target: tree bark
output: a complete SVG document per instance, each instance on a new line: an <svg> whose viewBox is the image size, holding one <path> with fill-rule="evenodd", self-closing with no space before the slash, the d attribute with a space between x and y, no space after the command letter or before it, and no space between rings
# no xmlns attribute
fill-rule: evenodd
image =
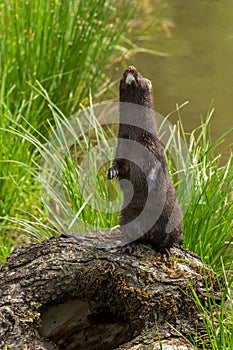
<svg viewBox="0 0 233 350"><path fill-rule="evenodd" d="M15 349L34 350L45 349L78 350L88 349L92 350L129 349L160 349L160 341L165 349L192 349L188 342L183 340L182 335L188 338L202 328L202 321L191 298L191 284L203 304L207 301L206 280L212 284L212 290L218 292L218 288L212 270L203 264L196 255L182 248L172 248L168 257L160 256L153 250L140 245L131 253L123 253L121 249L102 249L78 243L74 238L51 238L41 243L31 244L15 250L0 271L0 349L7 349L8 345Z"/></svg>

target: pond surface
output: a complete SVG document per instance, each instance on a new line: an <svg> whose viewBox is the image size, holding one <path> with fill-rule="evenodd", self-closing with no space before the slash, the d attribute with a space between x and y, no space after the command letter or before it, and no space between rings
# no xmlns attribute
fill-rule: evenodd
<svg viewBox="0 0 233 350"><path fill-rule="evenodd" d="M162 16L166 18L161 28L153 24L140 42L140 46L148 49L152 49L169 53L165 58L144 53L134 56L132 62L146 76L152 81L154 87L155 105L156 111L165 116L176 108L176 104L180 104L186 101L190 103L181 110L182 119L186 131L191 131L200 124L200 116L205 117L212 101L215 109L211 125L212 139L214 140L233 125L233 0L175 0L170 2ZM151 1L151 13L143 15L147 21L155 21L158 16L158 1ZM227 144L233 143L233 132L226 140ZM177 121L176 113L169 118L173 122Z"/></svg>

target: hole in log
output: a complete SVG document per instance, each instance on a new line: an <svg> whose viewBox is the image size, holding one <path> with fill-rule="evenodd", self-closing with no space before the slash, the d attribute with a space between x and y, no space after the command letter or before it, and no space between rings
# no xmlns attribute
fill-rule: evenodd
<svg viewBox="0 0 233 350"><path fill-rule="evenodd" d="M73 350L77 349L82 350L86 349L97 350L110 350L130 340L131 334L129 327L129 322L121 320L106 307L100 305L95 302L91 302L75 299L62 304L49 306L41 312L42 326L40 329L40 334L46 338L52 341L62 350Z"/></svg>

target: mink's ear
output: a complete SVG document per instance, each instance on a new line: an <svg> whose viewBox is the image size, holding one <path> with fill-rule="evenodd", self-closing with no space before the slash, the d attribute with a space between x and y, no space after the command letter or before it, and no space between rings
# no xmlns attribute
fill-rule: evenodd
<svg viewBox="0 0 233 350"><path fill-rule="evenodd" d="M152 90L152 84L150 80L146 78L145 78L148 84L150 90Z"/></svg>

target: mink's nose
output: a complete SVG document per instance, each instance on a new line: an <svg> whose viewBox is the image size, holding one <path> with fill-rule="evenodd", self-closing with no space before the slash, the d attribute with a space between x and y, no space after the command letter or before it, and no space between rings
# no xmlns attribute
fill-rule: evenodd
<svg viewBox="0 0 233 350"><path fill-rule="evenodd" d="M136 70L137 69L133 66L132 65L128 66L129 73L130 72L135 72Z"/></svg>
<svg viewBox="0 0 233 350"><path fill-rule="evenodd" d="M137 80L135 79L137 76L137 71L135 67L131 65L125 70L124 75L125 79L125 83L128 85L131 85L133 81L134 82Z"/></svg>

